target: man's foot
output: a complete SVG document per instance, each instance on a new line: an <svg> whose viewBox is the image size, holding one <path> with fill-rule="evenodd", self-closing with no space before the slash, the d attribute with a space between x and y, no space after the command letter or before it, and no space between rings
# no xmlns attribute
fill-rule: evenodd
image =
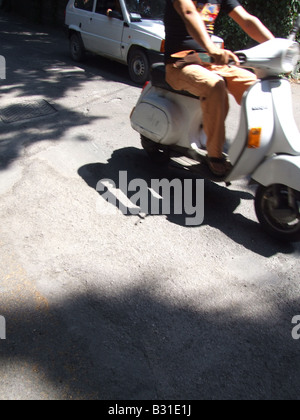
<svg viewBox="0 0 300 420"><path fill-rule="evenodd" d="M207 157L207 161L210 171L216 176L220 177L224 177L230 173L232 169L232 166L228 160L224 157L221 158Z"/></svg>

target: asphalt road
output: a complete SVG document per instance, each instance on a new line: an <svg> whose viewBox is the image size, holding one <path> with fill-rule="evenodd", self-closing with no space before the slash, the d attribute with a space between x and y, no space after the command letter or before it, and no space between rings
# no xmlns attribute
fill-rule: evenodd
<svg viewBox="0 0 300 420"><path fill-rule="evenodd" d="M125 215L103 199L96 190L97 181L107 178L118 184L119 171L127 171L129 181L137 178L146 180L178 177L183 180L191 176L173 169L153 167L140 146L139 136L130 128L129 115L140 93L140 88L130 82L126 67L92 56L82 65L75 67L68 54L68 44L62 32L29 24L9 15L0 15L0 54L6 58L8 79L0 81L0 196L0 315L6 319L6 340L0 340L0 399L154 399L194 400L209 399L299 399L300 377L300 341L292 338L292 317L300 315L299 294L299 261L300 245L279 243L262 232L255 216L253 201L254 188L248 186L246 181L235 183L229 188L205 182L205 220L200 226L186 227L184 217L176 214L151 216ZM232 103L228 124L228 137L234 137L239 109ZM300 86L293 85L296 121L300 121Z"/></svg>

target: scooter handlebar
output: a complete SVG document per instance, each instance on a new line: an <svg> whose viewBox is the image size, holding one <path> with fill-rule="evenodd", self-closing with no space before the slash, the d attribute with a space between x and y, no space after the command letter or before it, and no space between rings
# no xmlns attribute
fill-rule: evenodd
<svg viewBox="0 0 300 420"><path fill-rule="evenodd" d="M297 33L300 29L300 14L299 13L295 26L296 31L297 29Z"/></svg>
<svg viewBox="0 0 300 420"><path fill-rule="evenodd" d="M247 60L246 55L243 53L235 53L235 54L238 58L241 65L245 64ZM235 60L230 60L228 64L230 66L235 65L237 64L233 61Z"/></svg>

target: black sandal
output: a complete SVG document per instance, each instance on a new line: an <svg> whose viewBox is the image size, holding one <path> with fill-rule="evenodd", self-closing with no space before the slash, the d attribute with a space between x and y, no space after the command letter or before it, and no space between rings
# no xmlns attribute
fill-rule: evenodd
<svg viewBox="0 0 300 420"><path fill-rule="evenodd" d="M229 174L232 169L232 166L228 160L224 157L221 158L207 157L207 162L210 170L215 176L220 177L224 177L228 174Z"/></svg>

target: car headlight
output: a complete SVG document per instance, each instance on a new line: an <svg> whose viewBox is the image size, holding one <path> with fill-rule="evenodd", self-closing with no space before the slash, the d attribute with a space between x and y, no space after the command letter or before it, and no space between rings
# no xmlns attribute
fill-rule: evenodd
<svg viewBox="0 0 300 420"><path fill-rule="evenodd" d="M300 56L300 49L298 44L297 43L293 43L287 50L283 55L282 60L282 64L283 72L288 73L289 73L293 72L298 63Z"/></svg>

